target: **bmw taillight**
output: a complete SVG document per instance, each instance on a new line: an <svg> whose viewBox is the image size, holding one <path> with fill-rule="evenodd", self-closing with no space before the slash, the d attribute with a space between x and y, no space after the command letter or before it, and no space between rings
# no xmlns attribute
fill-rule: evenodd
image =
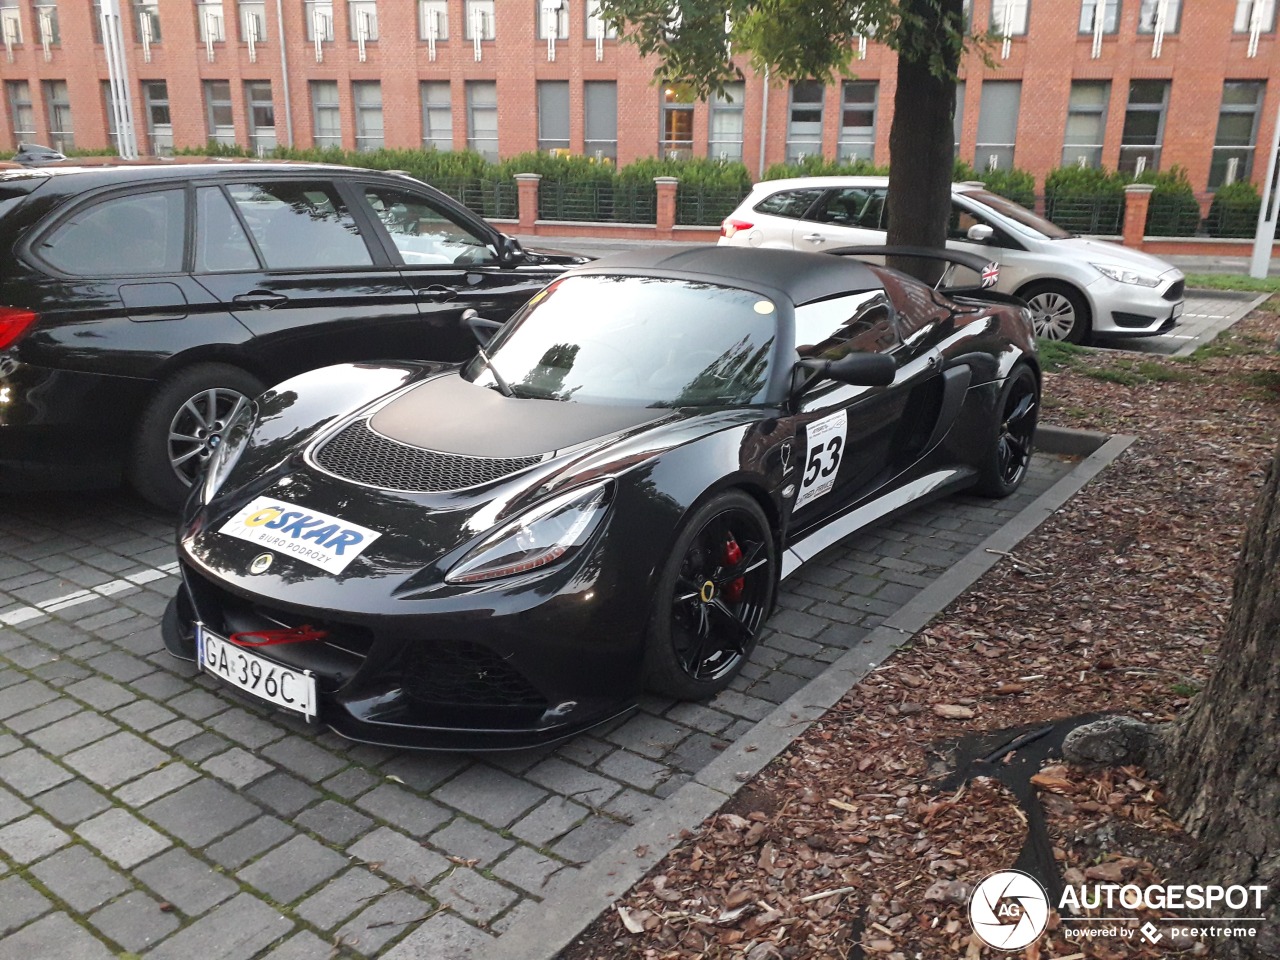
<svg viewBox="0 0 1280 960"><path fill-rule="evenodd" d="M731 238L739 231L751 229L755 224L733 218L727 218L722 222L720 235L725 238Z"/></svg>
<svg viewBox="0 0 1280 960"><path fill-rule="evenodd" d="M14 344L37 319L39 315L32 311L19 308L0 306L0 350L6 349Z"/></svg>

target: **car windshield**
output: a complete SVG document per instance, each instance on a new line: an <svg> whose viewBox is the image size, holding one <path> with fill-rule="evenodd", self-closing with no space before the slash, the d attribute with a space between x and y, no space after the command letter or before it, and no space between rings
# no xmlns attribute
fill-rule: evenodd
<svg viewBox="0 0 1280 960"><path fill-rule="evenodd" d="M965 191L962 196L987 207L1022 226L1049 239L1060 239L1069 238L1072 234L1033 212L999 195L985 191Z"/></svg>
<svg viewBox="0 0 1280 960"><path fill-rule="evenodd" d="M667 407L741 405L762 401L769 379L777 333L777 307L771 300L749 291L709 283L669 278L591 275L562 278L537 295L492 343L491 359L516 396L606 404ZM467 372L478 384L496 384L492 374L478 358Z"/></svg>

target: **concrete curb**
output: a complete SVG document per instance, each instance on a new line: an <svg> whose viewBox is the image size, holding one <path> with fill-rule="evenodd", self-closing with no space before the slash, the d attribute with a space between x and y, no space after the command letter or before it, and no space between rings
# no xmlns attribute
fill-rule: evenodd
<svg viewBox="0 0 1280 960"><path fill-rule="evenodd" d="M846 693L973 584L999 560L1117 458L1136 438L1043 426L1038 432L1037 447L1047 452L1085 455L1080 463L865 638L779 706L672 795L644 822L632 827L514 929L503 935L485 955L485 960L551 960L679 843L681 830L693 830L728 801L741 786L788 747Z"/></svg>
<svg viewBox="0 0 1280 960"><path fill-rule="evenodd" d="M1192 355L1199 347L1211 342L1222 332L1237 323L1269 298L1272 294L1263 294L1242 302L1242 305L1227 316L1216 322L1197 337L1180 347L1172 356L1177 357L1184 357Z"/></svg>

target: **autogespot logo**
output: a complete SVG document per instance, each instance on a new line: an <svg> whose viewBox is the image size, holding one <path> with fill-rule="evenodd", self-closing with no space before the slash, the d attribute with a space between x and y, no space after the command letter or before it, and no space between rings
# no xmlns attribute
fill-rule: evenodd
<svg viewBox="0 0 1280 960"><path fill-rule="evenodd" d="M1037 880L1022 871L997 871L983 879L974 890L969 903L969 917L974 930L984 943L999 950L1012 951L1020 950L1038 939L1046 929L1049 913L1048 894Z"/></svg>

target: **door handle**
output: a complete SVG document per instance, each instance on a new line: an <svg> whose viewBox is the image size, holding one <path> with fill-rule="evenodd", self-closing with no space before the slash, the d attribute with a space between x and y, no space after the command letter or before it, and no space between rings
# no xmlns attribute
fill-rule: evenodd
<svg viewBox="0 0 1280 960"><path fill-rule="evenodd" d="M802 237L802 239L818 244L825 242L826 238L822 235L818 233L812 233Z"/></svg>
<svg viewBox="0 0 1280 960"><path fill-rule="evenodd" d="M273 309L287 303L289 299L286 295L259 290L237 295L232 298L233 303L257 309Z"/></svg>
<svg viewBox="0 0 1280 960"><path fill-rule="evenodd" d="M457 292L455 288L448 287L443 285L436 284L427 287L418 289L415 294L417 299L435 302L446 302L455 298Z"/></svg>

